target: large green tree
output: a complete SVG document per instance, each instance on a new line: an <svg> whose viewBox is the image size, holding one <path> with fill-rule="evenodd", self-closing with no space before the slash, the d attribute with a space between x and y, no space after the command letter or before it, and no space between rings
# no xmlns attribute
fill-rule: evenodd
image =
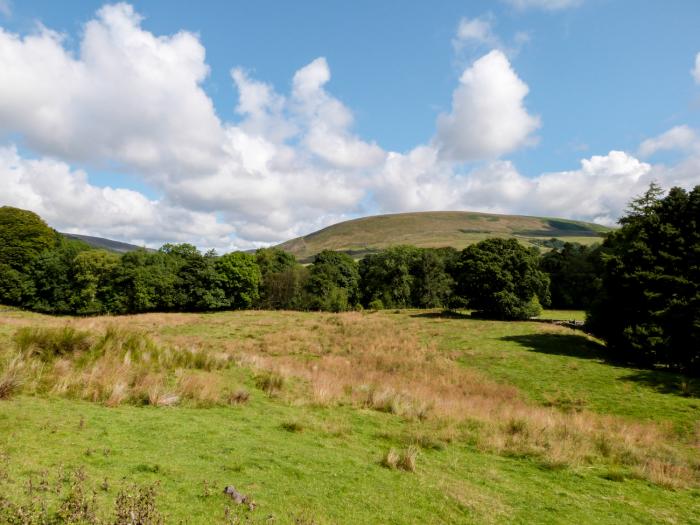
<svg viewBox="0 0 700 525"><path fill-rule="evenodd" d="M314 261L309 271L309 275L305 288L309 297L307 305L308 309L332 311L342 311L350 309L359 303L359 274L357 264L351 257L346 254L329 250L324 250L315 256Z"/></svg>
<svg viewBox="0 0 700 525"><path fill-rule="evenodd" d="M538 252L536 248L527 249L514 239L491 238L469 246L462 251L457 272L457 293L466 300L469 306L487 317L510 320L525 319L537 315L541 309L540 305L549 303L549 280L546 274L538 268Z"/></svg>
<svg viewBox="0 0 700 525"><path fill-rule="evenodd" d="M696 375L700 374L700 185L688 192L680 188L672 188L665 198L659 186L652 185L646 193L631 203L627 215L620 220L621 227L609 235L603 245L603 268L601 293L588 312L588 324L593 332L603 338L612 352L622 359L647 366L662 364Z"/></svg>
<svg viewBox="0 0 700 525"><path fill-rule="evenodd" d="M0 209L0 303L5 304L20 305L24 303L32 289L32 282L28 274L32 264L42 252L55 247L59 241L59 236L36 214L29 211L3 205Z"/></svg>
<svg viewBox="0 0 700 525"><path fill-rule="evenodd" d="M214 264L220 276L220 283L225 295L227 306L238 309L250 308L259 298L259 288L261 280L261 272L254 255L241 252L233 252L219 257Z"/></svg>
<svg viewBox="0 0 700 525"><path fill-rule="evenodd" d="M43 251L56 246L59 239L57 233L52 229L36 214L29 211L3 205L0 209L0 264L7 265L17 270L24 271L33 260Z"/></svg>
<svg viewBox="0 0 700 525"><path fill-rule="evenodd" d="M412 292L414 277L411 271L416 263L420 253L418 248L411 246L401 245L392 247L375 254L370 254L360 261L359 268L362 286L362 299L365 306L380 301L384 308L405 308L411 306Z"/></svg>

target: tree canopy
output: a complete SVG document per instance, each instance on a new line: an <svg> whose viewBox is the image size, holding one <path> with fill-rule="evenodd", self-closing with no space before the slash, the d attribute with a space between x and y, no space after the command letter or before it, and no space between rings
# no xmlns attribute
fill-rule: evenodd
<svg viewBox="0 0 700 525"><path fill-rule="evenodd" d="M653 184L646 193L631 203L627 215L620 220L621 228L609 235L603 245L603 263L601 292L588 311L588 324L595 333L606 340L611 351L624 360L644 365L664 364L697 375L700 368L700 185L688 192L680 188L672 188L664 199L658 186Z"/></svg>
<svg viewBox="0 0 700 525"><path fill-rule="evenodd" d="M467 298L468 305L486 316L498 319L525 319L539 314L541 308L540 304L549 304L549 277L538 268L538 252L536 248L527 249L514 239L493 238L471 245L464 249L461 255L457 272L457 294Z"/></svg>

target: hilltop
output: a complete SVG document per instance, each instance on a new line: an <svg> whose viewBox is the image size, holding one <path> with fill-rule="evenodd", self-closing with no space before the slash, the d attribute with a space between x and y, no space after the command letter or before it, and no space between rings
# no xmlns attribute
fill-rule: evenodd
<svg viewBox="0 0 700 525"><path fill-rule="evenodd" d="M310 234L284 242L278 246L304 262L325 249L342 251L355 255L362 255L400 244L408 244L420 247L444 247L449 246L460 249L490 237L515 237L525 244L541 246L547 240L552 238L585 244L601 241L601 236L610 229L596 224L556 218L493 214L462 211L438 211L391 214L360 218L339 223Z"/></svg>

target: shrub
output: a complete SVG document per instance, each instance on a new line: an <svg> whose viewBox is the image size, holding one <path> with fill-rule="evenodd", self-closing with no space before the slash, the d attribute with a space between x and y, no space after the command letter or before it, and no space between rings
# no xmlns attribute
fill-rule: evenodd
<svg viewBox="0 0 700 525"><path fill-rule="evenodd" d="M375 311L384 309L384 305L381 299L375 299L371 301L370 301L368 305L368 308Z"/></svg>
<svg viewBox="0 0 700 525"><path fill-rule="evenodd" d="M268 395L271 397L279 394L283 387L285 381L283 376L276 372L272 371L267 371L260 374L256 377L256 385Z"/></svg>
<svg viewBox="0 0 700 525"><path fill-rule="evenodd" d="M8 399L11 397L18 391L22 384L23 380L23 375L24 361L20 355L17 355L8 360L0 373L0 399Z"/></svg>
<svg viewBox="0 0 700 525"><path fill-rule="evenodd" d="M86 351L90 348L90 336L88 332L79 331L72 327L66 326L61 328L40 328L24 327L19 329L15 335L14 341L19 351L29 356L37 356L43 361L50 361L57 357L61 357Z"/></svg>
<svg viewBox="0 0 700 525"><path fill-rule="evenodd" d="M418 448L412 445L399 452L392 448L385 454L380 464L386 468L402 470L409 472L415 472L418 452Z"/></svg>

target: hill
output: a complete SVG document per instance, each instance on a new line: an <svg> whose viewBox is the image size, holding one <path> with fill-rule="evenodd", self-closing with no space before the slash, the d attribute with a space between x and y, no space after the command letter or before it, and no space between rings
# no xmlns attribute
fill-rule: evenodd
<svg viewBox="0 0 700 525"><path fill-rule="evenodd" d="M610 229L596 224L564 219L480 213L461 211L439 211L392 214L367 217L341 222L305 236L286 241L277 247L294 254L301 261L306 261L324 249L343 251L352 255L365 255L393 245L408 244L420 247L442 247L449 246L460 249L490 237L515 237L527 244L542 246L550 238L585 244L601 241L601 235Z"/></svg>
<svg viewBox="0 0 700 525"><path fill-rule="evenodd" d="M125 253L139 249L143 247L131 244L99 237L67 233L61 233L64 237L82 241L93 248L102 249L117 253Z"/></svg>

